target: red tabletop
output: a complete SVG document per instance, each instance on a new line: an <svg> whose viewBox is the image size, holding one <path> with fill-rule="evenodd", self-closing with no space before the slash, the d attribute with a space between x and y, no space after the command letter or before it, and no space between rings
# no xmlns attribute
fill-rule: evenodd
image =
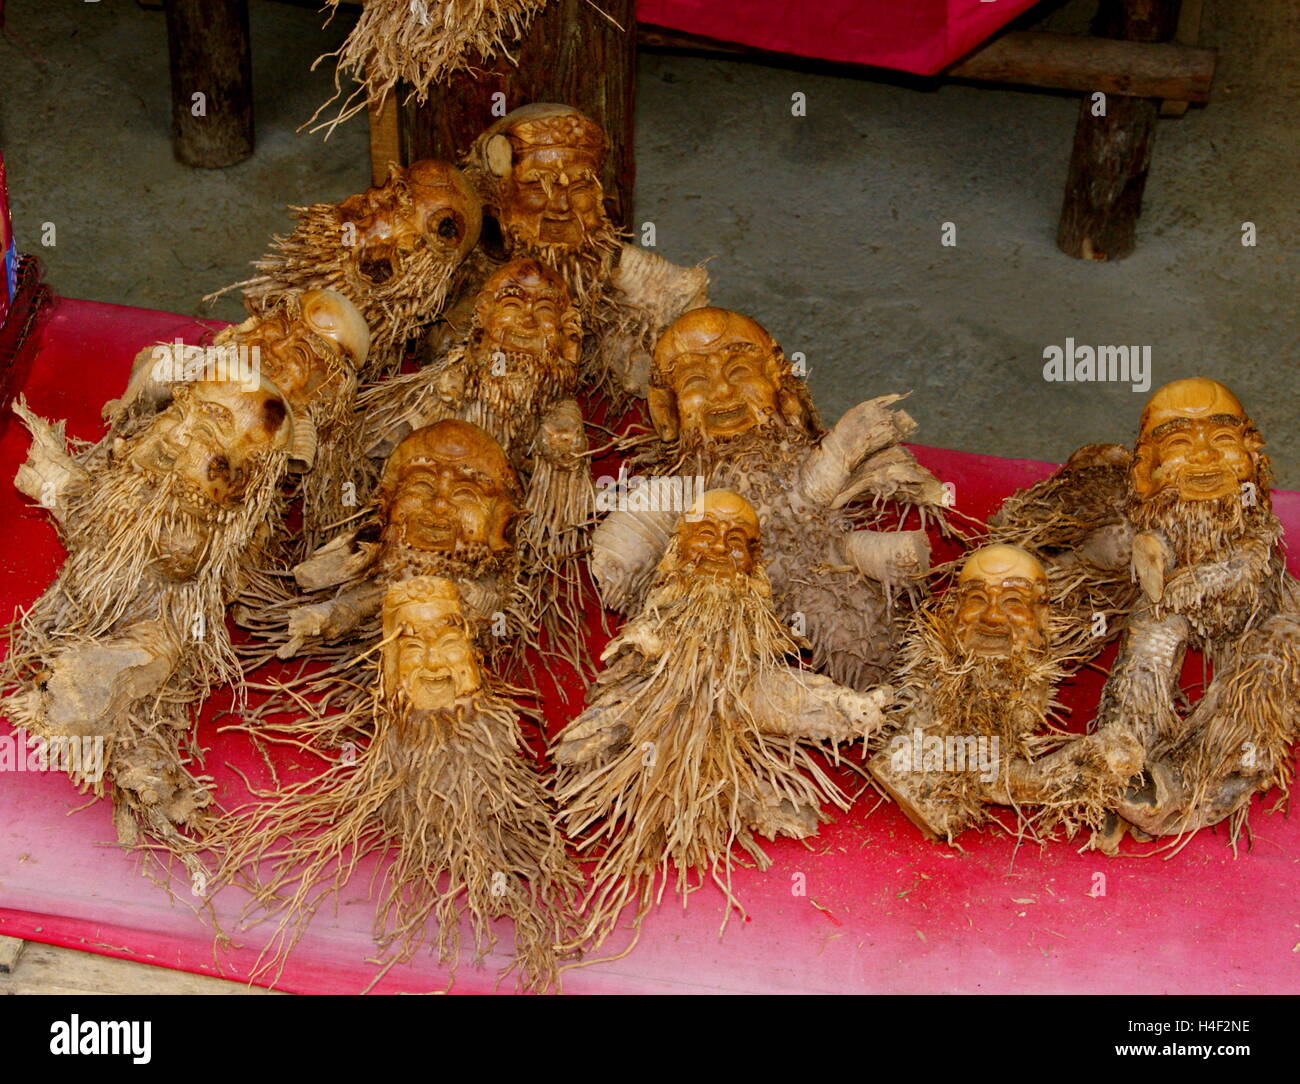
<svg viewBox="0 0 1300 1084"><path fill-rule="evenodd" d="M826 60L874 66L925 75L935 74L978 46L1039 1L1033 0L827 0L812 4L799 0L638 0L637 17L639 22L766 50Z"/></svg>
<svg viewBox="0 0 1300 1084"><path fill-rule="evenodd" d="M789 839L768 845L772 868L737 872L734 890L749 911L720 934L722 898L711 886L693 895L687 910L668 902L647 919L640 945L623 960L569 971L565 992L1287 992L1300 991L1300 822L1255 810L1253 846L1234 856L1222 833L1203 832L1172 858L1140 857L1152 849L1126 840L1121 858L1076 853L1079 843L1016 847L1005 835L966 833L958 850L926 842L898 810L868 794L806 845ZM211 931L196 917L186 882L176 881L174 899L140 872L139 859L115 846L106 802L89 806L60 774L0 772L0 933L201 973L245 979L257 955L257 932L242 937L243 946L215 956ZM200 337L205 326L182 316L65 300L46 319L25 391L36 413L69 419L69 434L89 438L100 435L99 406L120 391L134 353L152 341ZM368 864L344 890L337 911L322 912L285 967L279 988L302 992L355 992L372 979ZM9 543L0 552L0 613L31 602L51 579L62 556L51 525L8 484L27 448L24 428L12 421L0 433L0 521ZM916 447L921 462L954 485L959 509L983 517L1008 493L1046 475L1051 465ZM447 969L424 952L386 976L379 991L427 991L447 988ZM237 786L226 762L252 767L255 761L239 740L204 726L209 768L225 786ZM484 969L461 965L452 989L470 993L493 989L498 958ZM1300 533L1300 494L1278 493L1275 504L1292 537ZM1080 723L1096 702L1098 681L1066 690ZM567 718L561 703L550 700L547 725L552 732ZM228 919L239 901L217 897L217 913ZM863 388L864 397L891 389Z"/></svg>

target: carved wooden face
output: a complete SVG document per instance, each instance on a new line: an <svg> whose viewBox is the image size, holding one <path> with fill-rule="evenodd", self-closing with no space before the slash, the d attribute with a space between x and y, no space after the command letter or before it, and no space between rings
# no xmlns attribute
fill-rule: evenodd
<svg viewBox="0 0 1300 1084"><path fill-rule="evenodd" d="M344 224L350 223L356 228L356 243L360 246L359 269L362 276L378 286L402 271L406 259L419 248L427 248L455 265L477 244L481 222L481 206L471 188L454 165L433 160L422 160L402 169L396 168L384 185L370 188L343 201L339 209Z"/></svg>
<svg viewBox="0 0 1300 1084"><path fill-rule="evenodd" d="M448 552L467 547L483 547L496 553L512 547L507 532L517 510L511 494L515 491L514 475L499 445L483 430L464 422L449 420L415 431L403 441L393 453L385 469L383 488L387 524L384 536L430 552Z"/></svg>
<svg viewBox="0 0 1300 1084"><path fill-rule="evenodd" d="M1013 546L995 545L978 550L968 558L957 581L958 603L955 617L957 641L971 653L983 657L1009 657L1028 650L1039 650L1045 645L1047 610L1045 600L1047 581L1041 565L1028 553Z"/></svg>
<svg viewBox="0 0 1300 1084"><path fill-rule="evenodd" d="M760 534L758 518L751 505L742 497L729 491L716 490L705 493L690 514L683 516L678 526L678 559L681 567L705 575L752 575L756 563Z"/></svg>
<svg viewBox="0 0 1300 1084"><path fill-rule="evenodd" d="M261 373L273 383L296 410L308 405L325 384L340 374L340 358L346 358L345 367L352 368L364 363L368 350L369 332L361 314L347 298L331 290L314 290L300 294L297 307L283 306L245 321L232 332L231 341L242 346L257 347Z"/></svg>
<svg viewBox="0 0 1300 1084"><path fill-rule="evenodd" d="M509 174L502 186L499 211L503 227L511 238L530 244L581 247L589 234L595 233L603 224L603 190L599 177L602 164L593 153L579 148L556 146L526 150L514 156Z"/></svg>
<svg viewBox="0 0 1300 1084"><path fill-rule="evenodd" d="M551 269L533 259L517 259L509 262L486 280L476 299L474 347L477 353L502 357L505 377L521 367L511 364L512 355L525 355L527 361L548 354L576 364L581 342L579 318L563 279Z"/></svg>
<svg viewBox="0 0 1300 1084"><path fill-rule="evenodd" d="M148 429L130 446L125 459L133 468L160 476L175 475L185 479L215 505L228 506L240 501L251 477L254 457L260 452L288 447L292 428L284 400L264 387L249 392L234 382L203 382L176 387L171 404L153 420Z"/></svg>
<svg viewBox="0 0 1300 1084"><path fill-rule="evenodd" d="M1168 384L1153 395L1144 411L1131 474L1134 490L1144 500L1173 486L1182 501L1207 501L1228 497L1239 492L1244 483L1258 482L1261 442L1240 403L1224 385L1204 378L1192 378Z"/></svg>
<svg viewBox="0 0 1300 1084"><path fill-rule="evenodd" d="M400 584L386 594L382 616L385 643L382 662L385 684L390 691L403 690L412 707L418 710L440 710L481 688L482 680L477 654L471 641L453 583L426 577Z"/></svg>
<svg viewBox="0 0 1300 1084"><path fill-rule="evenodd" d="M577 458L587 451L588 445L582 417L577 404L572 401L566 401L557 408L549 411L543 419L540 428L540 452L545 459L563 468L576 467Z"/></svg>
<svg viewBox="0 0 1300 1084"><path fill-rule="evenodd" d="M780 406L780 377L774 361L780 350L765 329L749 318L720 308L699 308L686 313L669 326L656 347L651 406L657 429L666 440L680 436L714 439L739 435L774 417Z"/></svg>

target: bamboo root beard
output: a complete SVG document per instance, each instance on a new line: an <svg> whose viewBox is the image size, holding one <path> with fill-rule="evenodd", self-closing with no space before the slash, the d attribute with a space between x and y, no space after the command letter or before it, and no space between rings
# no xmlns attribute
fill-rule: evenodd
<svg viewBox="0 0 1300 1084"><path fill-rule="evenodd" d="M806 838L827 820L824 804L846 809L849 801L809 752L825 744L760 725L746 691L767 682L798 679L783 663L799 647L772 612L766 575L707 577L681 570L665 571L642 612L607 649L608 666L588 695L588 708L557 737L552 753L558 766L556 788L564 832L596 860L582 934L597 946L611 933L623 908L634 903L636 927L668 886L670 863L676 866L675 891L685 900L708 876L725 892L729 906L740 906L731 891L735 844L761 869L770 863L756 836ZM841 715L838 741L865 734ZM674 541L662 568L677 567Z"/></svg>
<svg viewBox="0 0 1300 1084"><path fill-rule="evenodd" d="M454 965L460 954L461 919L468 916L476 966L496 943L491 923L504 916L514 924L514 950L503 976L516 968L523 986L540 991L556 981L561 945L572 939L567 923L580 880L567 857L540 778L524 754L517 717L509 703L486 688L442 710L416 711L402 695L386 691L381 674L375 673L370 708L373 739L352 764L336 763L315 781L288 788L276 800L231 814L209 838L222 856L217 886L241 880L257 885L253 907L278 920L257 972L278 971L317 910L348 881L362 856L377 851L386 856L374 933L387 967L410 958L426 939L429 920L436 922L439 958Z"/></svg>

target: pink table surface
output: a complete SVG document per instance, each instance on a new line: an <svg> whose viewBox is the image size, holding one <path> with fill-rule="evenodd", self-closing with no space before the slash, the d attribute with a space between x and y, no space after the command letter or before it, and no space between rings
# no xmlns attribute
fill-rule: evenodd
<svg viewBox="0 0 1300 1084"><path fill-rule="evenodd" d="M625 959L570 971L563 987L569 993L656 992L1062 992L1187 993L1300 991L1300 823L1257 810L1253 846L1234 857L1221 834L1203 832L1172 859L1138 856L1151 849L1126 841L1123 858L1075 853L1078 843L1020 847L1002 835L967 833L959 851L925 842L898 810L869 794L807 845L787 840L768 845L772 868L738 872L735 890L749 911L718 936L722 897L710 886L692 896L688 910L669 902L647 919L640 945ZM138 858L116 847L105 802L88 807L59 774L0 772L0 933L200 973L246 979L256 957L257 930L217 958L210 930L196 919L186 884L178 881L174 899L141 873ZM204 326L181 316L64 300L44 325L25 393L38 414L68 418L70 434L89 438L100 434L99 404L119 391L134 352L151 341L198 337ZM301 992L359 992L372 978L366 869L343 892L338 912L323 912L284 969L278 988ZM0 518L7 544L0 551L0 594L5 612L30 602L48 582L62 557L51 528L7 483L0 486ZM1049 473L1050 464L916 448L921 461L956 486L958 508L983 516L1006 494ZM386 977L379 991L429 991L447 987L447 969L424 952ZM209 770L230 784L226 762L253 763L237 739L204 726ZM9 480L26 451L22 426L8 423L0 434L0 475ZM460 993L492 990L499 958L482 968L461 965L452 988ZM1278 493L1275 502L1293 538L1300 529L1300 494ZM1097 680L1066 695L1083 713L1096 702ZM561 704L550 702L547 725L552 732L566 718ZM217 898L217 913L229 920L238 900ZM1101 874L1106 894L1093 894Z"/></svg>
<svg viewBox="0 0 1300 1084"><path fill-rule="evenodd" d="M833 61L867 65L932 76L979 45L1031 7L1038 0L826 0L811 5L800 0L745 0L736 3L713 0L638 0L637 17L640 22L765 50Z"/></svg>

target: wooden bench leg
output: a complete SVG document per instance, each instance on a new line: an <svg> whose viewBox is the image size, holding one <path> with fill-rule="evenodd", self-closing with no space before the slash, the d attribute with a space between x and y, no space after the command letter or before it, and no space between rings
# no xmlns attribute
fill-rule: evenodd
<svg viewBox="0 0 1300 1084"><path fill-rule="evenodd" d="M1096 115L1092 95L1085 95L1081 104L1057 240L1060 249L1073 257L1095 260L1122 259L1135 248L1135 233L1150 163L1159 105L1158 101L1107 94L1104 115ZM1145 42L1170 41L1177 27L1179 0L1103 0L1093 32L1098 36Z"/></svg>
<svg viewBox="0 0 1300 1084"><path fill-rule="evenodd" d="M248 0L165 0L172 96L172 131L175 159L192 167L217 168L235 164L251 156L254 142Z"/></svg>

